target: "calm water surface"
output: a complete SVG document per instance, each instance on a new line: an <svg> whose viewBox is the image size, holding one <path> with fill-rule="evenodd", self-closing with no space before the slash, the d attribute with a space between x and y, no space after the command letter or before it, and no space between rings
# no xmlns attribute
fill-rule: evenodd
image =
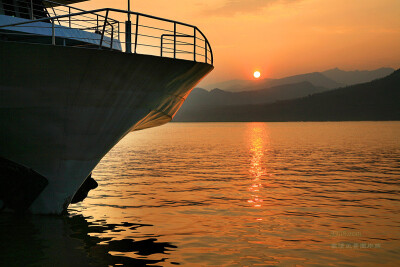
<svg viewBox="0 0 400 267"><path fill-rule="evenodd" d="M173 123L160 127L128 134L99 164L92 175L100 184L83 203L70 206L69 215L64 217L1 215L0 220L0 265L69 266L102 266L123 264L127 266L211 266L400 266L400 122L328 122L324 123Z"/></svg>

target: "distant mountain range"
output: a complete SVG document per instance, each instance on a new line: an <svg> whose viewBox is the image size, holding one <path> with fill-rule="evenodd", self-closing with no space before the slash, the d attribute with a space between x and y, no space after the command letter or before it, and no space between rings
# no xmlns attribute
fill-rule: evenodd
<svg viewBox="0 0 400 267"><path fill-rule="evenodd" d="M199 88L195 88L191 93L182 107L184 110L188 108L190 109L198 106L207 105L225 106L230 105L252 104L271 103L275 102L279 100L284 100L296 98L320 92L326 91L326 88L322 87L315 87L312 83L305 81L296 83L274 86L265 89L252 91L233 92L225 91L218 89L214 89L209 92L207 90Z"/></svg>
<svg viewBox="0 0 400 267"><path fill-rule="evenodd" d="M344 85L352 85L360 83L368 82L376 79L384 77L394 72L394 69L390 68L380 68L375 70L369 71L361 71L357 70L353 71L344 71L337 68L322 72L322 74L328 78L333 80Z"/></svg>
<svg viewBox="0 0 400 267"><path fill-rule="evenodd" d="M232 93L216 90L209 92L198 89L191 100L189 98L182 108L175 117L173 121L337 121L360 120L400 120L400 69L385 77L368 82L332 90L326 91L308 82L297 83L289 85L272 87L271 93L267 89L252 92ZM274 103L267 103L269 98L283 99L283 95L294 95L295 88L302 92L303 96L296 99L279 101ZM342 77L342 81L353 82L366 74L361 74L351 80L339 70L330 70L328 76ZM210 100L209 96L214 96L215 100ZM260 104L263 100L266 103Z"/></svg>
<svg viewBox="0 0 400 267"><path fill-rule="evenodd" d="M382 68L370 71L344 71L337 68L321 72L316 72L291 76L278 79L274 79L248 80L232 80L209 85L202 88L209 90L217 88L226 91L234 92L247 91L251 91L269 88L269 87L304 82L309 82L318 87L323 87L327 89L332 89L355 84L372 81L372 80L384 77L395 71L391 68Z"/></svg>

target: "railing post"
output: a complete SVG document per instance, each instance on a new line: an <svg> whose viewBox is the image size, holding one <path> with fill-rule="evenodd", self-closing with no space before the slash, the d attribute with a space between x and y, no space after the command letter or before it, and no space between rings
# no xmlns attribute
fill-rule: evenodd
<svg viewBox="0 0 400 267"><path fill-rule="evenodd" d="M55 19L52 19L52 45L55 45L56 44L55 35L55 22L54 24Z"/></svg>
<svg viewBox="0 0 400 267"><path fill-rule="evenodd" d="M33 0L30 0L30 8L31 6L30 12L30 16L31 20L34 20L33 3Z"/></svg>
<svg viewBox="0 0 400 267"><path fill-rule="evenodd" d="M111 51L113 47L113 43L114 39L113 41L114 37L113 39L114 33L114 26L113 28L112 24L110 24L112 28L111 38L110 49Z"/></svg>
<svg viewBox="0 0 400 267"><path fill-rule="evenodd" d="M176 57L176 22L174 22L174 60Z"/></svg>
<svg viewBox="0 0 400 267"><path fill-rule="evenodd" d="M69 7L69 28L71 28L71 7Z"/></svg>
<svg viewBox="0 0 400 267"><path fill-rule="evenodd" d="M132 50L132 42L131 40L132 36L131 29L131 25L132 25L130 20L129 20L125 22L125 32L126 48L126 53L132 53L131 48Z"/></svg>
<svg viewBox="0 0 400 267"><path fill-rule="evenodd" d="M107 8L106 15L104 21L103 30L101 34L100 44L99 45L99 49L101 49L104 36L105 32L106 24L107 23L109 10Z"/></svg>
<svg viewBox="0 0 400 267"><path fill-rule="evenodd" d="M134 53L137 53L137 47L138 31L139 21L139 17L138 13L136 19L136 23L135 38Z"/></svg>
<svg viewBox="0 0 400 267"><path fill-rule="evenodd" d="M210 56L211 60L210 58L211 65L213 65L213 55L212 50L210 45L209 48L210 46L210 50L211 54L210 52L211 58Z"/></svg>
<svg viewBox="0 0 400 267"><path fill-rule="evenodd" d="M193 34L194 38L194 60L196 63L196 28L194 28L194 36Z"/></svg>
<svg viewBox="0 0 400 267"><path fill-rule="evenodd" d="M207 49L208 51L207 46L207 41L205 40L204 39L205 43L205 62L206 64L208 60L207 57Z"/></svg>
<svg viewBox="0 0 400 267"><path fill-rule="evenodd" d="M163 39L164 35L161 35L161 48L160 55L162 58L163 54Z"/></svg>
<svg viewBox="0 0 400 267"><path fill-rule="evenodd" d="M128 14L127 12L128 19L126 22L125 29L126 53L132 53L131 48L132 50L132 32L131 25L132 27L131 21L131 17L130 0L128 0ZM136 52L136 45L135 47L135 54ZM136 41L135 42L136 44Z"/></svg>

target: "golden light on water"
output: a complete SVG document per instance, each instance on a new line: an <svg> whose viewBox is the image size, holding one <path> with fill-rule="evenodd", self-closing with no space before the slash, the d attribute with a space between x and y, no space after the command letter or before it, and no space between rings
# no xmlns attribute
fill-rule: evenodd
<svg viewBox="0 0 400 267"><path fill-rule="evenodd" d="M262 179L266 175L266 171L263 166L266 137L266 127L265 123L249 123L249 130L250 152L251 158L249 172L252 178L252 184L247 188L251 193L251 197L248 201L254 208L258 208L262 207L263 199L260 197L259 192L263 186Z"/></svg>
<svg viewBox="0 0 400 267"><path fill-rule="evenodd" d="M50 235L42 229L54 229L54 219L45 224L41 218L37 227L27 222L23 233L33 233L25 240L35 240L38 234L32 231L37 228L44 245L36 246L54 248L44 238L51 237L50 242L62 243L79 250L72 252L89 260L106 266L121 264L121 260L142 261L149 264L174 265L178 262L188 266L231 265L285 266L314 264L320 266L326 265L326 259L337 259L332 265L350 262L357 266L378 265L382 260L397 261L397 254L393 253L398 247L393 220L399 198L393 194L393 183L399 179L398 154L392 152L399 150L400 122L359 122L271 123L253 122L249 123L205 123L199 124L177 123L128 134L100 163L93 174L100 186L82 203L75 204L69 211L76 216L66 224L62 223L63 230ZM354 168L368 170L370 161L378 165L367 172L357 172ZM378 180L364 178L375 175L377 170L381 171ZM389 145L379 153L377 147L382 144ZM344 175L336 167L351 170ZM12 223L15 227L18 232L22 224ZM381 197L375 194L379 186ZM7 255L7 248L0 256ZM13 246L24 242L13 242ZM386 178L387 184L380 182ZM394 173L386 173L390 169Z"/></svg>

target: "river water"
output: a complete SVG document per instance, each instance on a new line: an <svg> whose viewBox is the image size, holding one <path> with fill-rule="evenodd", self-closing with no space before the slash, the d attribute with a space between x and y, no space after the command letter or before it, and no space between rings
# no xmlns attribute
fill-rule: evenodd
<svg viewBox="0 0 400 267"><path fill-rule="evenodd" d="M70 206L68 217L0 215L0 266L177 266L400 266L400 122L335 122L259 123L171 123L161 127L130 133L106 155L93 172L93 178L100 184L84 202Z"/></svg>

